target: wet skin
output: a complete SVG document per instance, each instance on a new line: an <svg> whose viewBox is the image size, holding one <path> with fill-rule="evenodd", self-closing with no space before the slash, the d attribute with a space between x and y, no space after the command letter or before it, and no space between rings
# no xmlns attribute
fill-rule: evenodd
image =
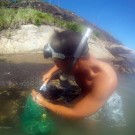
<svg viewBox="0 0 135 135"><path fill-rule="evenodd" d="M73 67L70 73L74 76L77 83L81 88L82 90L82 97L77 100L72 107L68 107L60 105L53 104L49 102L45 99L41 95L34 91L32 91L33 98L36 98L36 102L44 107L48 108L51 111L64 117L75 119L83 118L87 116L91 115L98 111L105 103L110 96L111 96L117 85L117 77L115 72L111 66L106 63L91 57L86 57L88 58L79 58L75 65ZM70 60L63 60L57 59L53 61L57 64L53 67L53 68L49 70L47 74L44 75L43 81L48 81L53 73L59 70L65 70Z"/></svg>

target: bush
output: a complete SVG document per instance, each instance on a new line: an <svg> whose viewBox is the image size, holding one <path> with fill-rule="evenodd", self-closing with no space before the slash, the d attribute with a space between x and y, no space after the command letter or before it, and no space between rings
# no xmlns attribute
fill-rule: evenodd
<svg viewBox="0 0 135 135"><path fill-rule="evenodd" d="M43 24L54 25L55 25L59 27L72 30L77 32L81 32L84 28L85 27L81 25L74 22L69 22L62 20L59 19L54 17L52 14L44 13L40 11L29 8L24 9L22 8L16 9L0 8L0 30L1 30L9 28L16 28L20 26L21 25L27 24L30 23L40 26L39 25Z"/></svg>
<svg viewBox="0 0 135 135"><path fill-rule="evenodd" d="M99 38L102 36L100 32L99 31L95 31L94 30L93 35Z"/></svg>
<svg viewBox="0 0 135 135"><path fill-rule="evenodd" d="M66 24L66 28L77 32L82 32L83 30L83 26L74 22L69 22Z"/></svg>

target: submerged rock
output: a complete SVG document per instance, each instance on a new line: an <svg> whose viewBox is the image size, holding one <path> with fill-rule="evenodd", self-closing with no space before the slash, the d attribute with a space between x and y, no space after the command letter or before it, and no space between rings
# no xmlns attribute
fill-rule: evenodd
<svg viewBox="0 0 135 135"><path fill-rule="evenodd" d="M58 79L54 79L56 80L52 80L48 85L48 89L46 93L45 94L46 97L50 100L51 100L51 102L68 104L69 103L73 102L76 98L80 96L81 92L81 90L74 80L70 80L66 82L63 82Z"/></svg>

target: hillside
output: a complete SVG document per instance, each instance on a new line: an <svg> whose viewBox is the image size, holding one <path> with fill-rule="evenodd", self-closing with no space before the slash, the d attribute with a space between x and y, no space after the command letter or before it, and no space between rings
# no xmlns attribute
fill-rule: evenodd
<svg viewBox="0 0 135 135"><path fill-rule="evenodd" d="M113 44L121 44L120 41L119 41L110 35L110 34L103 30L97 27L97 26L78 16L74 13L70 11L66 10L63 9L54 5L50 5L49 3L38 2L34 2L30 3L31 2L27 2L23 3L13 4L12 5L8 7L13 8L21 8L19 7L23 8L30 7L34 9L39 10L45 13L49 13L54 14L52 15L62 20L69 21L73 21L78 23L83 24L92 28L95 34L97 35L104 40L112 43Z"/></svg>

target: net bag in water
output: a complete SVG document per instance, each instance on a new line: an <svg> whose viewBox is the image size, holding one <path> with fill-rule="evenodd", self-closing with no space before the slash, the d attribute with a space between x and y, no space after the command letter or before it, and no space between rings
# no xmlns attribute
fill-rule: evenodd
<svg viewBox="0 0 135 135"><path fill-rule="evenodd" d="M24 111L21 116L21 120L22 128L24 132L30 135L48 135L52 133L53 133L54 129L54 124L51 118L51 117L46 109L40 106L35 102L33 101L31 96L28 96L24 110Z"/></svg>

